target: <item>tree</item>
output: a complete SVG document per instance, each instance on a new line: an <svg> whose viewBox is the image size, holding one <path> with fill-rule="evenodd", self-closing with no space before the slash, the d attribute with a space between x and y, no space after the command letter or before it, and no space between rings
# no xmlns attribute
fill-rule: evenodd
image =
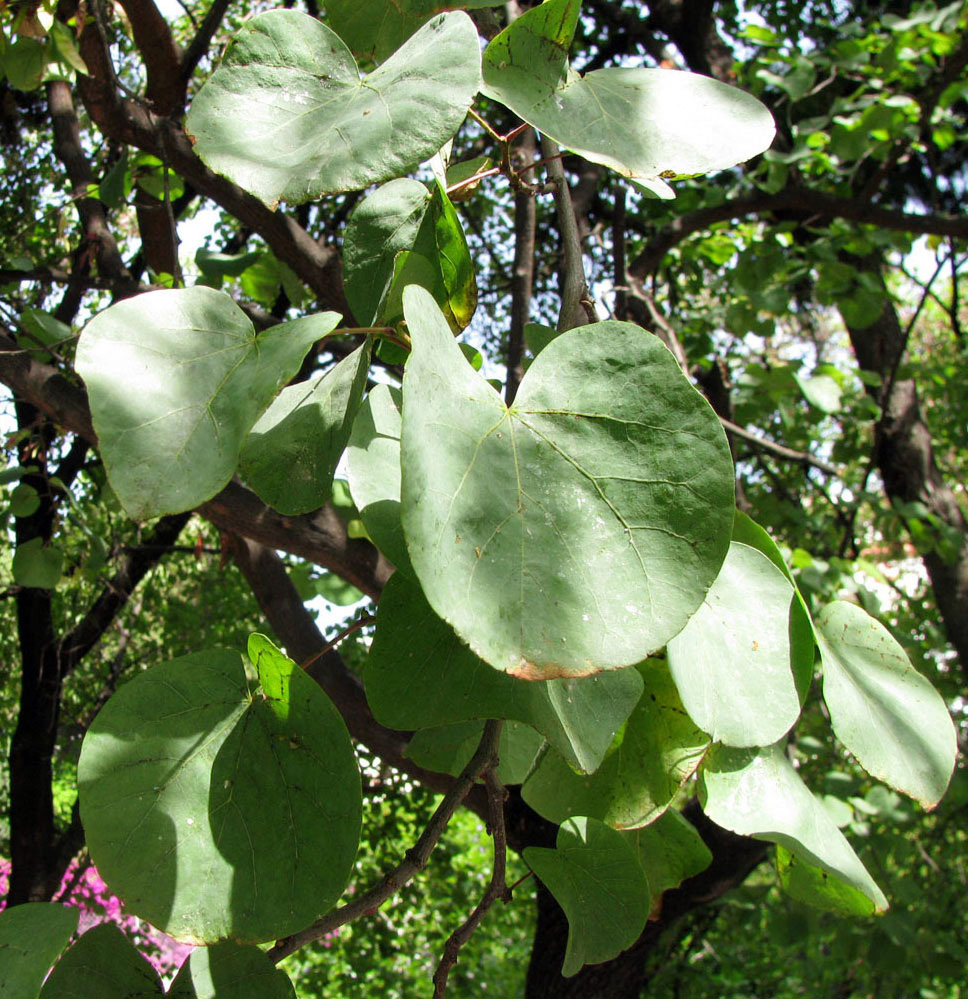
<svg viewBox="0 0 968 999"><path fill-rule="evenodd" d="M472 912L448 926L433 984L442 996L462 948L509 889L508 847L534 875L538 912L526 995L636 997L659 967L650 955L769 858L791 898L856 920L886 909L889 900L809 784L848 750L847 824L879 780L932 809L954 770L957 733L947 710L964 692L967 557L961 496L942 471L931 431L959 463L963 429L921 410L921 313L960 337L959 249L968 225L956 212L968 53L960 7L893 10L873 3L849 20L832 8L762 4L748 24L728 5L551 0L539 5L348 3L249 14L220 1L171 25L150 0L123 0L120 11L63 3L12 5L1 41L6 149L1 378L14 395L16 461L7 471L19 685L9 748L10 875L0 981L29 995L68 995L86 975L110 974L117 994L162 994L157 978L116 930L98 927L62 953L76 923L51 897L82 845L131 912L198 947L168 995L293 994L274 962L365 918L419 874L461 807L487 820L494 856ZM235 563L195 629L140 596L164 571L173 593L196 573L168 566L180 547ZM916 613L903 592L892 605L896 636L869 614L876 604L856 575L886 573L901 555L902 528L920 556L938 612ZM333 643L325 641L303 600L342 581L380 604ZM929 234L940 262L909 319L893 271L915 234ZM208 205L221 214L190 275L182 274L177 224ZM65 741L65 703L80 738L79 801L59 818L54 792L75 751ZM363 811L355 749L364 755L369 800L388 806L354 875ZM503 399L478 371L484 356L504 363ZM68 233L53 190L68 188L78 227ZM942 267L950 271L947 301L925 310ZM839 312L852 357L836 343L833 309ZM345 450L348 493L333 480ZM614 295L607 322L592 295ZM480 349L454 340L470 324ZM401 849L380 857L380 835ZM219 63L209 52L233 36Z"/></svg>

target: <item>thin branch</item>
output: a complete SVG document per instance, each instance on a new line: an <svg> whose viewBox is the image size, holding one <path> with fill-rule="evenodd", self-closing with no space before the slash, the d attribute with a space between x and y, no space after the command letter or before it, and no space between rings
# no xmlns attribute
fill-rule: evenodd
<svg viewBox="0 0 968 999"><path fill-rule="evenodd" d="M506 883L506 865L507 843L504 810L505 789L496 774L497 759L483 774L488 802L488 824L492 837L494 854L491 878L482 898L465 922L453 932L446 942L442 956L433 977L434 988L433 999L444 999L450 969L457 963L460 948L466 944L494 903L500 899L506 901L510 900L510 891ZM488 721L487 726L496 725L499 736L501 722Z"/></svg>
<svg viewBox="0 0 968 999"><path fill-rule="evenodd" d="M321 649L306 660L300 663L300 668L305 669L334 649L353 633L368 625L375 623L376 619L374 615L364 613L341 631Z"/></svg>
<svg viewBox="0 0 968 999"><path fill-rule="evenodd" d="M532 299L535 263L536 207L534 196L527 191L516 191L514 198L514 253L510 328L508 335L507 358L507 379L505 387L505 402L511 404L524 374L523 360L525 346L524 329L529 320ZM529 129L523 135L519 150L524 165L520 171L521 179L527 184L530 180L536 148L536 136L533 129Z"/></svg>
<svg viewBox="0 0 968 999"><path fill-rule="evenodd" d="M184 85L191 78L199 62L207 52L232 0L214 0L188 47L183 54L179 68L179 75Z"/></svg>
<svg viewBox="0 0 968 999"><path fill-rule="evenodd" d="M726 431L755 445L758 450L786 460L814 467L830 475L842 477L842 471L835 466L811 455L806 452L798 451L761 437L720 416L720 421Z"/></svg>
<svg viewBox="0 0 968 999"><path fill-rule="evenodd" d="M597 320L589 292L583 266L581 243L567 180L557 144L546 136L541 136L541 151L547 161L546 166L550 182L553 186L558 223L562 241L562 270L561 305L557 327L560 332Z"/></svg>
<svg viewBox="0 0 968 999"><path fill-rule="evenodd" d="M407 850L403 860L376 885L348 903L334 910L306 929L277 942L267 953L273 961L278 962L305 944L318 940L349 922L374 912L423 870L452 817L468 795L482 774L497 763L500 723L486 722L479 746L473 756L440 803L414 846Z"/></svg>

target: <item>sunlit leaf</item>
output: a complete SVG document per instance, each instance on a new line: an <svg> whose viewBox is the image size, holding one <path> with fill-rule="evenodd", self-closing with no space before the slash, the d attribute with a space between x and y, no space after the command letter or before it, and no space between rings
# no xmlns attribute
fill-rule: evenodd
<svg viewBox="0 0 968 999"><path fill-rule="evenodd" d="M253 946L239 946L233 943L224 943L193 950L181 968L167 994L170 999L296 999L292 983L283 971L275 967L272 961L264 952Z"/></svg>
<svg viewBox="0 0 968 999"><path fill-rule="evenodd" d="M63 950L78 925L79 909L56 904L42 903L26 903L5 909L0 914L0 995L14 999L36 999L51 966Z"/></svg>

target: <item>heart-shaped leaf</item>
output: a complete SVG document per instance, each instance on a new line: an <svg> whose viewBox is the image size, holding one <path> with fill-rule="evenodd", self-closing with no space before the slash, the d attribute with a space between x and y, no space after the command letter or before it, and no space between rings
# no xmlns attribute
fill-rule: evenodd
<svg viewBox="0 0 968 999"><path fill-rule="evenodd" d="M90 852L103 878L134 912L175 937L192 942L264 942L305 927L330 907L343 889L355 856L361 821L360 783L352 748L342 718L318 686L260 635L249 642L249 658L257 665L262 691L249 690L240 656L224 649L200 652L148 669L117 691L92 724L84 740L78 768L81 812Z"/></svg>
<svg viewBox="0 0 968 999"><path fill-rule="evenodd" d="M215 495L232 478L244 438L280 388L294 375L310 346L336 328L339 314L323 313L279 325L257 335L252 323L227 294L200 285L188 289L156 291L119 302L95 317L81 332L75 366L86 383L94 426L109 480L127 514L138 520L191 509Z"/></svg>
<svg viewBox="0 0 968 999"><path fill-rule="evenodd" d="M779 844L810 865L821 868L830 877L836 878L868 898L867 913L887 910L887 901L821 802L807 788L788 759L782 744L759 749L734 749L715 745L707 755L700 772L700 801L705 812L715 823L742 835L750 835Z"/></svg>
<svg viewBox="0 0 968 999"><path fill-rule="evenodd" d="M459 218L445 191L438 182L430 192L421 182L400 177L380 187L359 204L349 219L344 236L344 272L347 298L358 320L367 324L398 325L402 320L402 292L407 283L419 283L430 291L444 312L452 329L457 333L467 326L476 308L477 294L475 272Z"/></svg>
<svg viewBox="0 0 968 999"><path fill-rule="evenodd" d="M644 927L650 907L649 886L635 852L622 834L592 818L578 817L570 819L560 827L555 849L529 847L523 853L525 861L551 892L568 917L569 931L562 973L566 977L576 974L582 966L610 960L635 941Z"/></svg>
<svg viewBox="0 0 968 999"><path fill-rule="evenodd" d="M41 537L35 537L24 542L16 548L12 561L12 570L15 581L21 586L43 589L54 589L60 581L65 561L64 553L56 546L45 546Z"/></svg>
<svg viewBox="0 0 968 999"><path fill-rule="evenodd" d="M635 850L649 885L654 911L662 893L676 887L685 880L705 870L712 861L712 855L693 825L674 808L662 813L655 822L622 834Z"/></svg>
<svg viewBox="0 0 968 999"><path fill-rule="evenodd" d="M264 952L253 946L242 946L232 943L223 943L204 948L195 948L182 966L167 995L171 999L295 999L295 991L286 973L275 967L272 961Z"/></svg>
<svg viewBox="0 0 968 999"><path fill-rule="evenodd" d="M569 816L584 815L596 818L615 828L626 829L647 825L663 813L686 780L695 772L709 743L709 737L699 730L684 710L675 685L664 663L649 661L640 670L645 682L644 692L624 728L620 742L593 774L579 775L554 751L548 752L522 789L523 799L541 815L559 824Z"/></svg>
<svg viewBox="0 0 968 999"><path fill-rule="evenodd" d="M369 344L365 343L319 378L285 388L255 424L245 440L240 455L240 472L246 481L265 503L287 516L317 510L329 499L336 468L345 447L365 388L369 362Z"/></svg>
<svg viewBox="0 0 968 999"><path fill-rule="evenodd" d="M772 745L788 731L799 716L801 705L793 670L790 625L791 606L795 599L793 586L765 555L752 548L733 542L720 573L698 611L668 646L669 665L685 707L692 719L716 741L735 746Z"/></svg>
<svg viewBox="0 0 968 999"><path fill-rule="evenodd" d="M823 694L836 736L870 774L932 809L942 797L952 776L957 754L957 735L945 703L929 681L913 667L904 651L885 628L858 606L840 600L825 607L816 620L824 672Z"/></svg>
<svg viewBox="0 0 968 999"><path fill-rule="evenodd" d="M165 993L157 973L117 926L112 923L103 923L85 932L56 965L40 992L40 999L90 999L95 996L99 999L160 999Z"/></svg>
<svg viewBox="0 0 968 999"><path fill-rule="evenodd" d="M221 64L193 101L185 125L203 162L272 206L282 200L296 205L324 194L355 190L402 175L432 155L458 130L480 85L480 51L476 29L466 13L459 11L439 15L424 25L380 67L362 78L353 55L338 35L315 18L295 10L273 10L252 17L235 36Z"/></svg>
<svg viewBox="0 0 968 999"><path fill-rule="evenodd" d="M367 697L376 718L386 726L405 730L440 726L471 719L498 718L519 720L538 730L573 768L592 772L599 766L614 736L639 699L644 682L635 669L586 678L528 682L498 673L479 659L431 609L416 584L399 573L392 576L382 594L377 614L377 626L365 671Z"/></svg>
<svg viewBox="0 0 968 999"><path fill-rule="evenodd" d="M79 909L50 903L26 903L5 909L0 914L0 995L18 999L36 999L46 976L54 962L61 953L78 925Z"/></svg>
<svg viewBox="0 0 968 999"><path fill-rule="evenodd" d="M467 364L438 307L424 289L410 286L403 299L414 350L405 371L402 437L402 521L412 563L429 603L483 659L499 670L528 679L580 676L636 664L667 643L699 607L726 554L733 517L733 465L719 420L658 338L631 324L608 322L568 331L547 346L530 367L509 410L494 389Z"/></svg>
<svg viewBox="0 0 968 999"><path fill-rule="evenodd" d="M484 94L502 103L547 136L589 160L603 164L632 179L650 180L699 174L732 166L766 150L776 131L770 112L753 96L707 77L675 70L606 68L582 76L569 68L567 54L580 10L580 0L547 0L516 19L490 43L483 56Z"/></svg>

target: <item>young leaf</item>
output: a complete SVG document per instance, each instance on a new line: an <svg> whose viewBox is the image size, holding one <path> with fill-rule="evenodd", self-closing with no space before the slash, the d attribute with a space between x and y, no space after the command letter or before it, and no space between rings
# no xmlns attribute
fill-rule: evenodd
<svg viewBox="0 0 968 999"><path fill-rule="evenodd" d="M580 676L637 664L676 634L701 603L725 556L733 517L732 463L719 421L658 338L628 323L606 322L569 331L551 342L531 365L512 408L467 364L438 307L423 288L409 287L403 297L414 350L405 372L402 438L402 520L411 560L430 604L480 656L497 669L528 680Z"/></svg>
<svg viewBox="0 0 968 999"><path fill-rule="evenodd" d="M471 719L515 719L536 728L573 768L592 772L599 766L616 732L629 715L641 694L643 683L638 671L626 670L589 678L528 682L498 673L480 660L430 608L418 586L401 574L395 574L385 587L378 608L376 630L364 674L367 697L376 718L384 725L403 730L434 727Z"/></svg>
<svg viewBox="0 0 968 999"><path fill-rule="evenodd" d="M81 812L90 852L102 876L134 912L179 939L207 944L230 938L238 942L263 942L303 928L328 909L343 889L356 853L361 817L361 789L352 747L340 715L315 683L261 636L253 636L248 653L259 669L262 692L250 693L239 655L223 649L197 653L153 667L120 688L94 720L85 738L78 767Z"/></svg>
<svg viewBox="0 0 968 999"><path fill-rule="evenodd" d="M103 923L85 932L67 952L54 968L40 993L40 999L125 999L160 999L165 993L158 974L114 923Z"/></svg>
<svg viewBox="0 0 968 999"><path fill-rule="evenodd" d="M523 853L525 861L551 892L568 917L569 931L562 973L566 978L576 974L582 966L610 960L634 942L642 931L650 908L649 886L636 854L622 834L591 818L578 817L567 820L559 830L555 849L529 847Z"/></svg>
<svg viewBox="0 0 968 999"><path fill-rule="evenodd" d="M376 385L363 402L352 429L346 453L350 490L368 534L384 554L402 571L412 577L413 573L403 534L400 510L400 470L401 390L385 385Z"/></svg>
<svg viewBox="0 0 968 999"><path fill-rule="evenodd" d="M928 680L912 666L906 654L887 630L859 606L838 600L824 608L816 620L824 672L823 694L836 736L870 774L920 802L925 808L933 808L943 796L951 777L957 756L957 734L944 702Z"/></svg>
<svg viewBox="0 0 968 999"><path fill-rule="evenodd" d="M55 546L44 546L42 538L36 537L21 544L17 547L12 560L12 570L15 581L21 586L43 589L54 589L60 581L64 566L64 553Z"/></svg>
<svg viewBox="0 0 968 999"><path fill-rule="evenodd" d="M295 990L286 973L276 968L269 957L256 947L227 942L208 947L195 949L182 966L167 994L168 999L295 999Z"/></svg>
<svg viewBox="0 0 968 999"><path fill-rule="evenodd" d="M47 974L77 928L80 909L47 903L26 903L0 911L0 995L18 999L36 999Z"/></svg>
<svg viewBox="0 0 968 999"><path fill-rule="evenodd" d="M336 468L347 442L366 384L370 353L369 342L363 344L324 375L312 381L287 387L276 398L250 431L241 449L239 470L244 479L266 504L286 515L295 515L318 509L329 499Z"/></svg>
<svg viewBox="0 0 968 999"><path fill-rule="evenodd" d="M838 879L867 898L866 914L887 910L887 901L821 802L807 788L786 756L783 745L779 745L758 749L732 749L715 745L708 753L700 771L700 801L705 812L715 823L742 835L750 835L781 845L807 863L821 869L830 877Z"/></svg>
<svg viewBox="0 0 968 999"><path fill-rule="evenodd" d="M708 77L673 70L609 68L592 71L583 77L568 66L567 54L580 8L579 0L547 0L516 19L490 43L483 56L483 94L502 103L560 145L637 181L686 176L727 168L766 150L776 133L772 117L764 105L750 95Z"/></svg>
<svg viewBox="0 0 968 999"><path fill-rule="evenodd" d="M720 573L698 611L668 646L668 663L687 711L694 721L717 741L734 746L771 745L788 731L799 716L801 705L793 672L789 622L795 590L781 572L758 550L733 542Z"/></svg>
<svg viewBox="0 0 968 999"><path fill-rule="evenodd" d="M650 660L640 668L646 686L635 709L626 723L620 744L608 755L593 774L579 775L554 751L548 752L522 789L522 797L539 814L560 825L568 816L585 815L596 818L615 828L628 829L646 825L663 813L686 780L695 772L709 743L709 738L697 728L684 710L674 683L664 663Z"/></svg>
<svg viewBox="0 0 968 999"><path fill-rule="evenodd" d="M405 174L436 151L458 130L480 84L480 51L476 29L465 12L445 13L428 22L381 66L362 78L354 58L339 36L315 18L294 10L273 10L252 17L235 36L221 64L193 101L186 124L199 156L210 167L273 206L281 200L297 205L325 194L355 190Z"/></svg>
<svg viewBox="0 0 968 999"><path fill-rule="evenodd" d="M119 302L95 317L83 330L78 344L76 366L87 386L94 426L110 482L127 514L139 520L192 508L211 498L231 480L245 436L280 388L294 375L310 346L336 328L339 314L323 313L275 326L260 334L227 294L197 285L190 289L157 291Z"/></svg>

